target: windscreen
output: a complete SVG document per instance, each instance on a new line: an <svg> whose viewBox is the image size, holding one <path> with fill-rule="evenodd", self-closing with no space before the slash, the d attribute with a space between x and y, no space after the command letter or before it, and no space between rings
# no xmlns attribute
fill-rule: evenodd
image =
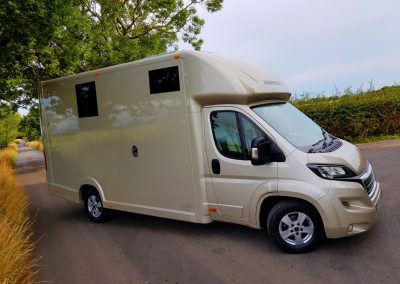
<svg viewBox="0 0 400 284"><path fill-rule="evenodd" d="M334 138L328 134L320 127L304 114L289 103L278 103L261 105L252 107L252 110L272 127L293 145L299 149L311 152L312 148L321 142L323 142L328 139L328 135L330 139Z"/></svg>

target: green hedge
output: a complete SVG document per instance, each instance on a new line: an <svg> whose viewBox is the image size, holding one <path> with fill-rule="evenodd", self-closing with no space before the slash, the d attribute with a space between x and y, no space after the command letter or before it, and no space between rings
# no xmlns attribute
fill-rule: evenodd
<svg viewBox="0 0 400 284"><path fill-rule="evenodd" d="M385 87L379 90L361 94L340 96L340 97L319 98L297 101L292 102L294 105L317 123L324 129L335 136L351 141L360 141L372 136L400 135L400 86L393 86L391 87Z"/></svg>

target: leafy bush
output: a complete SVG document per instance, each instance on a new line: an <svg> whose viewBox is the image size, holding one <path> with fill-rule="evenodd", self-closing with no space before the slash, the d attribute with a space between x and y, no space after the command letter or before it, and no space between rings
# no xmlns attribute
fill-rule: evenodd
<svg viewBox="0 0 400 284"><path fill-rule="evenodd" d="M400 86L393 86L391 87L385 87L379 90L355 95L350 94L338 97L326 97L311 99L307 99L294 102L294 105L312 119L324 129L335 136L351 141L355 141L364 140L371 136L391 136L400 134Z"/></svg>
<svg viewBox="0 0 400 284"><path fill-rule="evenodd" d="M5 105L0 105L0 148L2 148L7 147L9 143L15 140L15 139L18 135L18 126L20 122L20 115L17 113L13 112L10 108Z"/></svg>
<svg viewBox="0 0 400 284"><path fill-rule="evenodd" d="M31 108L26 116L22 117L21 121L19 125L19 129L20 133L30 141L39 140L41 136L39 107L35 106Z"/></svg>

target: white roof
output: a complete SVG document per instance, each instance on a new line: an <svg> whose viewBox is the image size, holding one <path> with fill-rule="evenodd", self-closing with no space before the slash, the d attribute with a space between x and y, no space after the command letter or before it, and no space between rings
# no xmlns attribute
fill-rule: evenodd
<svg viewBox="0 0 400 284"><path fill-rule="evenodd" d="M147 58L136 61L95 70L43 82L45 84L60 81L65 81L72 80L89 76L91 77L98 72L102 74L165 61L169 61L173 59L182 59L183 61L185 86L187 95L195 101L198 106L212 104L234 103L243 104L251 103L255 101L270 100L276 99L281 100L288 100L290 97L290 93L287 87L279 78L258 65L240 58L216 53L195 51L177 51Z"/></svg>
<svg viewBox="0 0 400 284"><path fill-rule="evenodd" d="M178 53L183 59L192 58L184 63L184 69L186 86L190 91L190 95L201 105L212 103L224 103L224 98L226 98L226 103L234 103L247 104L255 101L276 99L281 100L288 100L290 97L290 92L284 83L278 77L267 71L262 67L256 64L243 59L231 56L215 53L192 51L183 51ZM200 103L206 99L208 103Z"/></svg>

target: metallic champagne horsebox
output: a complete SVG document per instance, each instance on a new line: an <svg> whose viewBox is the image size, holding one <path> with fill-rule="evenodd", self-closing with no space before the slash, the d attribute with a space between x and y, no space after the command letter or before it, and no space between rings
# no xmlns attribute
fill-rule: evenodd
<svg viewBox="0 0 400 284"><path fill-rule="evenodd" d="M338 238L365 232L374 224L381 191L370 164L355 146L329 134L289 103L290 94L283 82L257 65L244 60L220 54L190 51L183 51L158 56L89 72L42 82L41 87L41 119L47 169L48 190L51 194L78 203L83 203L87 215L94 222L104 222L113 210L119 210L198 223L209 223L215 221L231 222L265 230L276 245L287 252L305 252L315 247L323 237Z"/></svg>

